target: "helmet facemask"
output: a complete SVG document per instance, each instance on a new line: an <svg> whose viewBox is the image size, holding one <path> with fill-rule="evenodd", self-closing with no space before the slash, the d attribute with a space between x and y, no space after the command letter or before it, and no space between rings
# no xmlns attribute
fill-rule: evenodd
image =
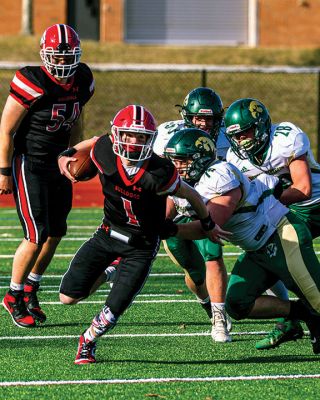
<svg viewBox="0 0 320 400"><path fill-rule="evenodd" d="M153 146L156 136L156 123L153 116L145 107L138 105L129 105L118 112L111 123L112 127L111 129L113 146L113 150L115 154L127 160L136 162L145 160L151 157L153 152ZM137 137L137 143L130 143L130 136L126 138L129 140L123 140L123 133L138 134L142 134L147 138L143 144Z"/></svg>
<svg viewBox="0 0 320 400"><path fill-rule="evenodd" d="M209 134L197 128L187 128L176 132L166 145L164 155L174 163L179 173L186 182L193 184L199 180L206 170L209 164L213 162L216 158L215 146L213 141ZM184 165L180 167L176 161L184 161Z"/></svg>
<svg viewBox="0 0 320 400"><path fill-rule="evenodd" d="M240 130L232 131L232 126L227 128L227 137L230 143L233 150L237 155L241 159L248 159L253 161L257 164L257 157L263 152L269 141L270 133L271 123L267 123L261 119L248 127ZM252 138L245 139L240 142L237 140L236 136L241 136L241 134L251 129L255 130Z"/></svg>
<svg viewBox="0 0 320 400"><path fill-rule="evenodd" d="M271 119L268 110L262 103L255 99L249 98L243 98L245 99L240 99L231 104L226 111L224 119L226 128L226 135L235 154L241 159L248 159L257 164L262 164L263 155L269 143L271 130ZM241 136L245 137L240 142Z"/></svg>
<svg viewBox="0 0 320 400"><path fill-rule="evenodd" d="M75 73L80 61L81 53L81 49L78 47L71 50L55 50L52 48L48 48L40 50L40 55L43 63L48 72L52 75L58 78L67 78L71 77ZM60 57L64 57L67 64L57 64L54 59L55 57L59 58Z"/></svg>
<svg viewBox="0 0 320 400"><path fill-rule="evenodd" d="M121 157L131 161L139 162L137 161L143 161L151 157L153 150L153 146L156 136L154 131L150 131L138 129L128 128L120 128L113 126L111 130L113 139L113 149L114 153ZM146 135L146 143L130 143L122 140L122 136L124 132L136 133L140 133Z"/></svg>
<svg viewBox="0 0 320 400"><path fill-rule="evenodd" d="M220 128L222 125L224 111L222 102L220 96L210 88L200 87L191 91L186 97L182 106L180 106L180 113L185 122L186 127L201 129L208 133L216 141ZM210 128L206 128L193 122L193 117L206 118L212 118L212 125Z"/></svg>
<svg viewBox="0 0 320 400"><path fill-rule="evenodd" d="M222 125L223 113L219 116L214 116L211 114L198 113L196 114L186 113L182 106L181 115L185 122L185 125L190 128L194 128L201 129L210 134L213 139L216 140L219 133L219 131ZM203 117L208 118L212 118L212 125L209 129L205 129L193 122L193 117L197 117L201 118Z"/></svg>

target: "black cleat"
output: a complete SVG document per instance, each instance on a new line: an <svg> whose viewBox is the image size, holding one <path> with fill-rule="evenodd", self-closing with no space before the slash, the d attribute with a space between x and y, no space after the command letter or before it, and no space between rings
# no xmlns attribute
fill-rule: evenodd
<svg viewBox="0 0 320 400"><path fill-rule="evenodd" d="M39 302L37 296L37 292L39 289L39 283L37 282L31 282L29 279L26 284L24 286L24 300L27 310L31 316L38 321L42 323L46 321L46 316L44 312L42 310L39 304Z"/></svg>

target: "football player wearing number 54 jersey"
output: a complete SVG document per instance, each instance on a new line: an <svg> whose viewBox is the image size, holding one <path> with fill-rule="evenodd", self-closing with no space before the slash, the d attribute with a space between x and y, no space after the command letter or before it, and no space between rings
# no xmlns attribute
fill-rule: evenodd
<svg viewBox="0 0 320 400"><path fill-rule="evenodd" d="M61 239L66 233L66 219L71 208L72 196L71 182L61 175L57 163L57 157L62 151L79 142L82 134L82 109L94 93L94 81L90 68L85 64L80 62L81 50L79 36L69 25L57 24L46 29L40 41L40 54L43 66L27 66L17 71L10 85L10 92L2 114L0 129L0 195L14 194L18 214L24 233L24 237L14 256L10 287L3 300L3 304L18 327L34 327L37 321L44 322L46 317L39 304L37 295L40 280L50 262Z"/></svg>
<svg viewBox="0 0 320 400"><path fill-rule="evenodd" d="M165 219L167 197L172 194L187 199L199 217L202 228L207 238L220 243L220 237L225 237L226 232L213 222L200 195L190 186L182 181L174 165L168 160L160 157L153 153L153 145L156 134L156 125L153 115L141 105L130 105L118 111L112 123L111 135L104 135L98 138L89 139L62 153L58 160L61 172L72 180L67 165L73 160L74 151L83 148L91 148L91 158L97 166L104 196L104 215L102 224L90 239L81 246L72 260L68 270L64 276L60 288L60 301L65 304L74 304L89 295L95 283L104 272L106 266L120 257L112 288L101 311L94 318L89 328L81 334L75 364L96 363L95 354L96 342L98 338L111 330L142 288L150 272L151 266L159 248L160 239L176 235L194 239L193 223L178 225Z"/></svg>

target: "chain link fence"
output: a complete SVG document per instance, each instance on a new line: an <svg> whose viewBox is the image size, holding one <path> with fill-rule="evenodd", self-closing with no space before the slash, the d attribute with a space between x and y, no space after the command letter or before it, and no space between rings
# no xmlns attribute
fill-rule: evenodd
<svg viewBox="0 0 320 400"><path fill-rule="evenodd" d="M182 104L184 98L189 91L199 86L207 86L215 90L221 97L225 107L235 100L242 97L254 97L263 102L269 110L273 122L289 121L295 123L309 135L315 157L319 160L320 155L319 144L319 83L320 69L314 68L268 67L270 68L225 66L226 67L210 66L158 65L91 65L96 83L96 93L85 108L85 138L104 133L110 131L110 122L117 111L128 104L141 104L148 108L155 116L159 124L165 121L180 118L178 110L175 105ZM2 109L8 94L10 82L13 77L15 70L22 65L0 65L0 111Z"/></svg>

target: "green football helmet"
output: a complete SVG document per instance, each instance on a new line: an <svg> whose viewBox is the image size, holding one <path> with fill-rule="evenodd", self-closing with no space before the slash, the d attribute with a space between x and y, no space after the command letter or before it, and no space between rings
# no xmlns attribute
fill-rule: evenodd
<svg viewBox="0 0 320 400"><path fill-rule="evenodd" d="M185 97L180 113L185 122L186 126L192 128L196 127L192 121L193 117L196 116L200 117L203 116L208 117L212 117L213 121L212 127L208 133L216 140L220 128L222 124L223 115L224 111L222 102L220 96L210 88L203 87L199 87L194 89Z"/></svg>
<svg viewBox="0 0 320 400"><path fill-rule="evenodd" d="M178 131L173 135L167 144L164 151L164 155L174 163L179 161L184 163L183 167L177 168L179 173L186 182L193 184L198 181L210 163L216 159L216 152L215 145L211 136L203 130L196 128L185 128Z"/></svg>
<svg viewBox="0 0 320 400"><path fill-rule="evenodd" d="M228 108L225 114L224 120L226 128L226 135L230 143L233 150L240 159L250 158L249 159L256 162L256 156L262 154L269 142L271 129L271 119L267 108L258 100L251 98L243 98L232 103ZM251 139L246 139L238 142L237 138L240 138L239 134L250 129L250 128L254 128L254 137Z"/></svg>

